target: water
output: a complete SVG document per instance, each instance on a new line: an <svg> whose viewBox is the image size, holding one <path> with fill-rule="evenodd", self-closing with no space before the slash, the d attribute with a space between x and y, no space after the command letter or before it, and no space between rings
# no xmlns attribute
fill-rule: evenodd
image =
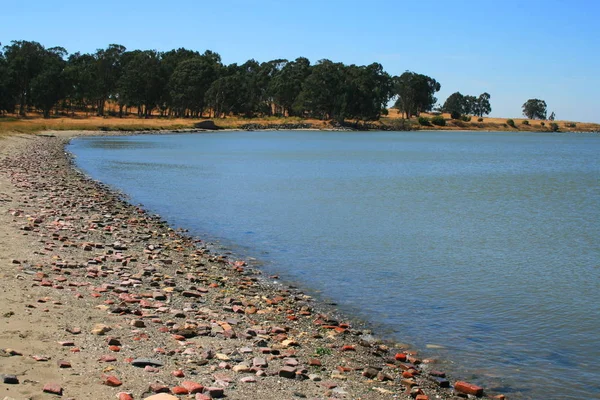
<svg viewBox="0 0 600 400"><path fill-rule="evenodd" d="M84 138L74 140L68 149L76 155L77 165L95 178L120 189L174 225L211 238L219 238L244 254L265 260L267 270L313 290L323 298L336 302L345 313L370 322L381 335L416 346L429 356L447 360L442 367L458 376L514 398L579 399L600 397L600 136L592 134L448 132L364 133L315 132L234 132L213 134Z"/></svg>

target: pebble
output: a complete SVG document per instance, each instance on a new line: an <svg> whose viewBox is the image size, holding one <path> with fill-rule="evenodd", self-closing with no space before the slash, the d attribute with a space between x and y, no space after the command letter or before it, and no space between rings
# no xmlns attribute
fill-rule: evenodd
<svg viewBox="0 0 600 400"><path fill-rule="evenodd" d="M4 384L19 384L19 381L16 375L2 375L2 380Z"/></svg>
<svg viewBox="0 0 600 400"><path fill-rule="evenodd" d="M155 359L147 358L135 358L131 363L133 366L140 367L150 366L161 367L164 365L161 361Z"/></svg>
<svg viewBox="0 0 600 400"><path fill-rule="evenodd" d="M63 388L58 384L54 383L49 383L43 386L43 392L57 395L62 396L63 392Z"/></svg>

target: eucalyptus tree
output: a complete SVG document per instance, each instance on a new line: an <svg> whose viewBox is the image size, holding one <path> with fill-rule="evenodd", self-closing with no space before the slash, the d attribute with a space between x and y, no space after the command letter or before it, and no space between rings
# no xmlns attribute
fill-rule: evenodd
<svg viewBox="0 0 600 400"><path fill-rule="evenodd" d="M170 77L168 87L168 91L176 116L182 116L189 111L193 117L197 117L201 116L206 107L205 100L205 96L212 83L218 78L221 66L220 61L218 64L213 58L201 56L197 56L180 62Z"/></svg>
<svg viewBox="0 0 600 400"><path fill-rule="evenodd" d="M432 110L437 100L434 94L441 89L441 85L434 79L428 76L422 74L418 74L414 72L406 71L400 76L395 78L394 93L397 97L395 107L403 113L409 118L413 115L418 115L422 112L427 112Z"/></svg>
<svg viewBox="0 0 600 400"><path fill-rule="evenodd" d="M274 75L270 81L267 89L275 104L276 114L283 115L294 115L294 111L293 106L295 101L302 90L302 85L310 73L310 61L306 58L300 57L295 60L288 62Z"/></svg>
<svg viewBox="0 0 600 400"><path fill-rule="evenodd" d="M343 108L345 89L344 85L345 79L344 68L346 67L341 63L335 63L327 59L323 59L313 66L310 73L303 83L301 91L294 104L295 112L301 115L305 114L316 118L325 119L333 119L338 121L342 121L344 117L343 112Z"/></svg>
<svg viewBox="0 0 600 400"><path fill-rule="evenodd" d="M360 66L352 65L345 67L344 102L342 108L342 113L344 118L366 121L376 120L380 118L382 111L391 97L393 88L392 79L383 69L382 64L374 63L367 66Z"/></svg>
<svg viewBox="0 0 600 400"><path fill-rule="evenodd" d="M119 101L126 105L138 107L138 116L148 118L151 114L152 110L157 107L162 93L165 88L165 81L161 79L160 56L158 52L150 50L144 51L135 51L127 55L127 60L124 66L121 77L118 83L118 95Z"/></svg>
<svg viewBox="0 0 600 400"><path fill-rule="evenodd" d="M61 47L54 47L44 51L41 59L42 67L39 73L31 80L31 99L34 106L42 110L44 118L49 118L51 109L61 100L64 99L67 91L65 70L67 51Z"/></svg>
<svg viewBox="0 0 600 400"><path fill-rule="evenodd" d="M546 119L547 111L547 106L545 100L535 99L528 99L522 106L523 113L527 118L532 119Z"/></svg>
<svg viewBox="0 0 600 400"><path fill-rule="evenodd" d="M23 41L12 41L10 45L4 47L4 51L9 79L14 86L15 92L19 106L19 114L23 117L26 113L26 107L31 104L31 84L33 80L42 70L43 66L42 61L45 50L43 46L37 42Z"/></svg>
<svg viewBox="0 0 600 400"><path fill-rule="evenodd" d="M7 112L14 112L17 99L16 96L16 91L13 83L10 78L9 71L8 63L0 47L0 114Z"/></svg>
<svg viewBox="0 0 600 400"><path fill-rule="evenodd" d="M99 95L99 88L98 84L96 58L91 54L82 54L78 52L69 56L65 70L65 74L66 88L65 95L69 101L70 108L84 109L87 114L88 106L97 104L96 102Z"/></svg>
<svg viewBox="0 0 600 400"><path fill-rule="evenodd" d="M97 114L102 117L105 113L105 104L108 99L115 97L119 81L123 72L121 59L126 50L124 46L116 44L111 44L105 49L98 49L95 54L96 63L97 95L96 101L97 109Z"/></svg>

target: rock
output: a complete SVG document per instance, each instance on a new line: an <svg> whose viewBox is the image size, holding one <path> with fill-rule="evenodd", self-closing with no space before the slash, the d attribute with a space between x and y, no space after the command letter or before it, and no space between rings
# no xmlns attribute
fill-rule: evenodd
<svg viewBox="0 0 600 400"><path fill-rule="evenodd" d="M190 381L182 381L180 385L186 389L187 389L190 394L200 393L204 391L204 386L196 382Z"/></svg>
<svg viewBox="0 0 600 400"><path fill-rule="evenodd" d="M289 366L285 366L279 370L278 374L280 377L284 377L290 379L294 379L296 376L296 369L293 367Z"/></svg>
<svg viewBox="0 0 600 400"><path fill-rule="evenodd" d="M155 393L168 393L171 391L170 390L167 386L157 383L152 383L154 384L150 384L149 387L150 391L154 392ZM164 398L167 399L169 398Z"/></svg>
<svg viewBox="0 0 600 400"><path fill-rule="evenodd" d="M135 358L131 363L133 366L140 367L150 366L161 367L164 365L161 361L155 359L145 358Z"/></svg>
<svg viewBox="0 0 600 400"><path fill-rule="evenodd" d="M62 396L63 392L63 388L58 384L54 383L49 383L43 386L43 392L57 395Z"/></svg>
<svg viewBox="0 0 600 400"><path fill-rule="evenodd" d="M311 381L316 381L314 382L321 381L322 377L321 379L320 375L316 374L309 374L308 377Z"/></svg>
<svg viewBox="0 0 600 400"><path fill-rule="evenodd" d="M144 321L139 319L135 319L130 322L130 325L138 328L142 328L146 327L145 323Z"/></svg>
<svg viewBox="0 0 600 400"><path fill-rule="evenodd" d="M179 400L179 398L170 394L166 393L161 393L157 394L144 398L144 400Z"/></svg>
<svg viewBox="0 0 600 400"><path fill-rule="evenodd" d="M482 396L483 394L483 388L479 386L462 381L457 381L454 385L454 389L458 392L476 396Z"/></svg>
<svg viewBox="0 0 600 400"><path fill-rule="evenodd" d="M98 324L94 326L94 327L91 331L92 334L95 335L99 335L97 336L103 335L107 333L113 329L107 325L102 324Z"/></svg>
<svg viewBox="0 0 600 400"><path fill-rule="evenodd" d="M69 361L59 360L57 363L58 367L61 368L71 368L72 366L70 362Z"/></svg>
<svg viewBox="0 0 600 400"><path fill-rule="evenodd" d="M240 379L240 382L245 383L255 383L257 379L251 376L247 376Z"/></svg>
<svg viewBox="0 0 600 400"><path fill-rule="evenodd" d="M363 371L362 375L368 378L368 379L372 379L376 377L377 376L379 372L377 369L371 367L368 367Z"/></svg>
<svg viewBox="0 0 600 400"><path fill-rule="evenodd" d="M171 392L176 395L185 395L189 394L189 391L183 387L179 386L178 386L171 388Z"/></svg>
<svg viewBox="0 0 600 400"><path fill-rule="evenodd" d="M253 360L253 366L259 368L264 368L268 367L268 364L265 358L257 357L256 356Z"/></svg>
<svg viewBox="0 0 600 400"><path fill-rule="evenodd" d="M127 392L119 392L117 395L118 400L133 400L133 396L131 393Z"/></svg>
<svg viewBox="0 0 600 400"><path fill-rule="evenodd" d="M4 384L19 384L19 381L16 375L2 375L2 380Z"/></svg>
<svg viewBox="0 0 600 400"><path fill-rule="evenodd" d="M185 376L184 371L180 369L181 370L176 370L172 372L172 375L176 377L181 378Z"/></svg>
<svg viewBox="0 0 600 400"><path fill-rule="evenodd" d="M205 393L209 395L212 398L220 398L224 397L224 390L223 388L215 387L209 387L205 389Z"/></svg>
<svg viewBox="0 0 600 400"><path fill-rule="evenodd" d="M113 376L109 376L104 379L103 384L112 387L117 387L122 385L122 383L117 377Z"/></svg>

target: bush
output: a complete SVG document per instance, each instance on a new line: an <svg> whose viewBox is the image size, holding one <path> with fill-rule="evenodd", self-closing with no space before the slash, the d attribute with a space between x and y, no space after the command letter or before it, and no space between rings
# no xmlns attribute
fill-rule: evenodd
<svg viewBox="0 0 600 400"><path fill-rule="evenodd" d="M457 120L461 118L461 114L457 111L452 111L451 114L451 118Z"/></svg>
<svg viewBox="0 0 600 400"><path fill-rule="evenodd" d="M576 123L565 123L565 127L574 128L576 127Z"/></svg>
<svg viewBox="0 0 600 400"><path fill-rule="evenodd" d="M550 122L550 128L553 132L557 132L559 129L559 127L557 123L552 122L551 124Z"/></svg>
<svg viewBox="0 0 600 400"><path fill-rule="evenodd" d="M464 115L466 116L463 116L461 117L462 121L469 122L470 122L472 117L470 116Z"/></svg>
<svg viewBox="0 0 600 400"><path fill-rule="evenodd" d="M545 122L543 120L541 123L541 126L545 126Z"/></svg>
<svg viewBox="0 0 600 400"><path fill-rule="evenodd" d="M431 123L434 125L439 126L445 126L446 124L446 123L445 119L441 116L436 116L431 119Z"/></svg>
<svg viewBox="0 0 600 400"><path fill-rule="evenodd" d="M430 126L430 122L429 118L425 117L419 117L418 119L418 123L423 126Z"/></svg>
<svg viewBox="0 0 600 400"><path fill-rule="evenodd" d="M515 123L513 119L508 119L506 122L506 124L514 128L515 127Z"/></svg>
<svg viewBox="0 0 600 400"><path fill-rule="evenodd" d="M525 125L529 125L529 121L527 120L525 120L521 122L523 123L521 124Z"/></svg>
<svg viewBox="0 0 600 400"><path fill-rule="evenodd" d="M483 122L483 117L480 117L476 120L479 122Z"/></svg>

